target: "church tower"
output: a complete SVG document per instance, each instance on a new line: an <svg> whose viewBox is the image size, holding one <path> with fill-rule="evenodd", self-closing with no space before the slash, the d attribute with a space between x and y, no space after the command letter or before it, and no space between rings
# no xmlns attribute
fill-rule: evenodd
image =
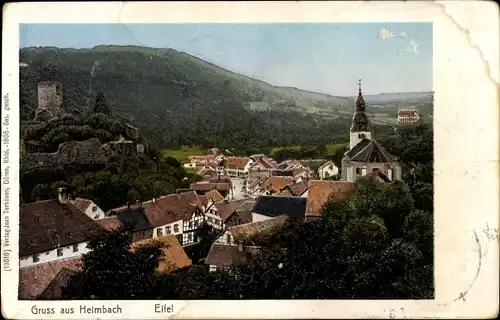
<svg viewBox="0 0 500 320"><path fill-rule="evenodd" d="M359 79L358 86L358 95L356 101L356 106L354 114L352 120L352 124L350 130L350 145L349 149L351 149L358 144L361 140L366 139L371 140L371 133L368 118L366 112L365 102L362 94L361 87L361 79Z"/></svg>

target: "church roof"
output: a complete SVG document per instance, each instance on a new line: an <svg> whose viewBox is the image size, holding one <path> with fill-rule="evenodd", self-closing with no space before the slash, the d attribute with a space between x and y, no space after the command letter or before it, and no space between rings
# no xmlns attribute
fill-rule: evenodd
<svg viewBox="0 0 500 320"><path fill-rule="evenodd" d="M348 159L352 161L367 162L379 162L377 163L391 162L395 161L395 157L388 152L375 140L363 139L356 145L350 150L345 153L345 155Z"/></svg>
<svg viewBox="0 0 500 320"><path fill-rule="evenodd" d="M356 105L355 112L352 119L352 124L350 130L352 132L358 132L369 131L369 122L368 117L366 113L365 102L362 94L361 87L361 83L359 83L359 88L358 95L356 101Z"/></svg>

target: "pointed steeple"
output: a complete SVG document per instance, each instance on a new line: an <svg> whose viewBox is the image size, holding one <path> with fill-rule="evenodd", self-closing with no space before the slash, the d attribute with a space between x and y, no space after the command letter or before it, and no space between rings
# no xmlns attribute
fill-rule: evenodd
<svg viewBox="0 0 500 320"><path fill-rule="evenodd" d="M352 123L350 131L353 132L365 132L370 131L368 118L366 113L365 102L362 94L361 85L361 79L359 79L358 84L358 95L356 101L356 105L355 112L352 119Z"/></svg>

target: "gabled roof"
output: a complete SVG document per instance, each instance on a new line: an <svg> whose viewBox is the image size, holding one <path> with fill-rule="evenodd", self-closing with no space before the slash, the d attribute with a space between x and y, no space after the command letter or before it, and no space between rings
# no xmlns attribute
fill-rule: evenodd
<svg viewBox="0 0 500 320"><path fill-rule="evenodd" d="M62 299L62 290L69 282L72 276L78 273L78 269L74 268L63 267L45 289L37 299L44 300L58 300Z"/></svg>
<svg viewBox="0 0 500 320"><path fill-rule="evenodd" d="M302 195L308 188L308 184L306 182L302 181L294 184L291 184L287 186L283 189L283 192L287 190L291 196L295 196L298 197Z"/></svg>
<svg viewBox="0 0 500 320"><path fill-rule="evenodd" d="M136 249L145 246L150 246L159 245L160 248L162 248L162 255L160 258L159 263L157 268L157 272L165 274L171 272L190 267L192 266L192 261L188 257L183 248L180 244L177 239L174 235L167 235L162 237L147 239L132 243L132 249Z"/></svg>
<svg viewBox="0 0 500 320"><path fill-rule="evenodd" d="M145 215L149 221L152 227L158 227L181 220L189 220L193 214L199 209L202 209L203 203L195 191L189 191L178 194L172 194L153 200L142 203Z"/></svg>
<svg viewBox="0 0 500 320"><path fill-rule="evenodd" d="M287 176L270 176L272 177L268 178L261 187L263 189L269 189L276 193L281 192L282 189L288 185L293 183L294 179L293 177Z"/></svg>
<svg viewBox="0 0 500 320"><path fill-rule="evenodd" d="M276 217L284 215L301 220L305 218L307 198L294 197L266 196L261 196L257 198L257 199L252 209L252 212L271 217Z"/></svg>
<svg viewBox="0 0 500 320"><path fill-rule="evenodd" d="M216 190L210 190L204 195L208 198L211 199L215 202L217 202L222 200L225 198Z"/></svg>
<svg viewBox="0 0 500 320"><path fill-rule="evenodd" d="M81 198L77 198L75 199L70 201L76 208L83 212L85 212L87 209L93 202L92 200Z"/></svg>
<svg viewBox="0 0 500 320"><path fill-rule="evenodd" d="M344 198L347 194L354 186L354 182L341 181L319 180L311 180L309 182L307 203L307 207L306 216L321 216L321 211L323 206L330 198L335 199L340 199Z"/></svg>
<svg viewBox="0 0 500 320"><path fill-rule="evenodd" d="M216 202L215 207L217 210L218 215L225 221L228 217L230 217L232 213L236 212L237 209L245 203L249 199L239 199L241 200L236 200L228 202L217 203Z"/></svg>
<svg viewBox="0 0 500 320"><path fill-rule="evenodd" d="M319 167L318 170L320 170L329 165L333 165L335 167L337 166L332 162L334 161L328 161L326 162Z"/></svg>
<svg viewBox="0 0 500 320"><path fill-rule="evenodd" d="M115 216L116 217L108 217L96 220L95 221L105 229L108 230L112 230L120 228L122 225L119 219Z"/></svg>
<svg viewBox="0 0 500 320"><path fill-rule="evenodd" d="M249 240L255 237L264 235L268 235L282 229L286 226L291 222L289 216L284 215L274 218L268 219L256 222L253 222L239 225L228 228L228 231L236 242L242 242L246 240Z"/></svg>
<svg viewBox="0 0 500 320"><path fill-rule="evenodd" d="M395 161L395 157L389 153L375 140L362 139L356 146L354 146L351 150L347 151L345 155L348 159L352 161L365 162L375 162L380 163L391 162Z"/></svg>
<svg viewBox="0 0 500 320"><path fill-rule="evenodd" d="M226 166L231 169L241 169L247 164L250 159L246 157L228 157L226 161Z"/></svg>
<svg viewBox="0 0 500 320"><path fill-rule="evenodd" d="M190 189L198 191L207 191L215 189L215 190L226 191L231 190L231 184L226 182L216 183L209 182L207 181L203 181L199 182L190 184Z"/></svg>
<svg viewBox="0 0 500 320"><path fill-rule="evenodd" d="M62 204L56 199L25 204L20 206L20 227L19 250L20 257L55 249L61 246L67 246L87 241L94 235L104 231L102 227L84 213L68 202Z"/></svg>
<svg viewBox="0 0 500 320"><path fill-rule="evenodd" d="M138 205L133 205L129 207L127 206L111 210L117 217L120 221L122 226L126 226L130 224L135 232L149 229L153 228L153 227L146 216L142 207Z"/></svg>
<svg viewBox="0 0 500 320"><path fill-rule="evenodd" d="M64 259L36 265L29 267L19 269L19 299L37 299L56 277L63 268L76 269L81 268L82 261L80 256L79 258Z"/></svg>
<svg viewBox="0 0 500 320"><path fill-rule="evenodd" d="M259 248L243 246L241 251L238 246L225 245L219 244L213 244L205 260L205 264L209 265L222 266L228 267L231 266L235 266L247 263L250 258L259 252Z"/></svg>

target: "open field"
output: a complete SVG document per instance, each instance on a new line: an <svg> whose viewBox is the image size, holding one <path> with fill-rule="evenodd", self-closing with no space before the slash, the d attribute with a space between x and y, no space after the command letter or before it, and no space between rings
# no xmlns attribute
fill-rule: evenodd
<svg viewBox="0 0 500 320"><path fill-rule="evenodd" d="M198 156L202 155L207 151L204 149L199 147L193 146L183 146L179 149L164 149L161 151L164 158L169 157L170 157L174 158L180 162L182 162L188 158L188 156Z"/></svg>

